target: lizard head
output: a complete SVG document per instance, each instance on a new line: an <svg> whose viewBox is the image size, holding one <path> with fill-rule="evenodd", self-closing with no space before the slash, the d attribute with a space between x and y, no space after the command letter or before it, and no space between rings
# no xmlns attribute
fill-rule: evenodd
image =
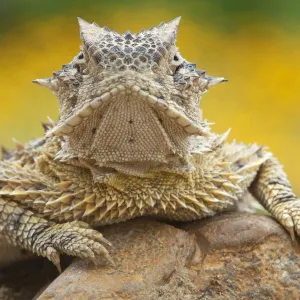
<svg viewBox="0 0 300 300"><path fill-rule="evenodd" d="M47 136L53 135L62 137L63 144L59 159L76 159L102 169L112 169L127 173L140 174L157 165L172 165L172 169L187 167L190 136L209 136L209 125L201 120L200 99L210 86L226 81L222 78L208 76L205 72L197 69L195 64L189 62L182 57L176 46L176 39L180 17L168 23L162 23L155 27L132 34L129 30L122 34L105 27L79 19L80 31L82 42L81 51L70 63L63 66L62 70L54 73L52 78L35 80L35 82L48 87L57 95L60 105L60 118L56 126L47 132Z"/></svg>

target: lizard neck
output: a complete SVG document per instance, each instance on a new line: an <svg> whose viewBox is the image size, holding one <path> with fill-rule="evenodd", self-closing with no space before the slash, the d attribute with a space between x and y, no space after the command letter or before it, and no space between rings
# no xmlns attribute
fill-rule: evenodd
<svg viewBox="0 0 300 300"><path fill-rule="evenodd" d="M134 155L127 160L111 161L104 163L103 160L99 160L90 155L84 155L80 152L75 151L69 147L70 141L64 137L60 137L48 138L45 148L47 153L57 162L63 164L70 165L89 170L95 182L103 182L107 179L119 174L144 178L153 177L153 173L162 172L181 176L185 177L194 172L195 169L192 157L195 154L199 155L213 150L219 143L224 141L224 136L212 135L209 137L191 136L186 138L181 152L165 155L164 160L161 161L153 159L137 159ZM87 149L87 152L92 151Z"/></svg>

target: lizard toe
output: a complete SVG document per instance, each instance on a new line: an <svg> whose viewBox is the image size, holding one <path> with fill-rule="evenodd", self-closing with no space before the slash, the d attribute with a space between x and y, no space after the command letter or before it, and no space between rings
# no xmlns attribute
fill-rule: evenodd
<svg viewBox="0 0 300 300"><path fill-rule="evenodd" d="M46 230L43 231L36 241L36 246L39 255L46 257L56 265L59 271L61 271L60 264L60 254L65 254L85 259L97 265L101 257L103 257L112 264L114 263L107 249L101 244L111 245L111 243L104 238L101 233L87 226L82 226L84 222L70 222L72 223L55 224L51 226Z"/></svg>
<svg viewBox="0 0 300 300"><path fill-rule="evenodd" d="M289 231L292 240L295 241L295 235L296 233L299 237L300 235L300 201L299 199L291 201L278 204L277 211L279 212L278 217L279 222Z"/></svg>

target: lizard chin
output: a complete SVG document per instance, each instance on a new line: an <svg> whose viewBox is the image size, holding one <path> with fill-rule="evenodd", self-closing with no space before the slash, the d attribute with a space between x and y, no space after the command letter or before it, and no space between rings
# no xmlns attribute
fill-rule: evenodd
<svg viewBox="0 0 300 300"><path fill-rule="evenodd" d="M151 95L136 85L127 88L123 85L118 85L117 87L91 100L65 121L49 131L47 135L63 136L62 150L58 154L56 159L66 161L75 159L82 164L89 167L96 178L101 178L103 174L111 173L116 171L137 176L145 176L151 169L160 167L167 171L183 174L192 169L188 161L189 137L193 135L207 135L207 128L195 124L186 116L169 105L163 100Z"/></svg>

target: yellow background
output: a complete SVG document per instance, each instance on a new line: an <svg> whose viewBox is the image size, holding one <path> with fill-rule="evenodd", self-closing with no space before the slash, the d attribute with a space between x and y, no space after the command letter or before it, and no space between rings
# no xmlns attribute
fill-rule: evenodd
<svg viewBox="0 0 300 300"><path fill-rule="evenodd" d="M79 1L36 1L12 1L13 4L0 4L1 13L0 54L0 143L7 147L13 147L12 137L22 142L42 135L43 131L39 121L45 121L47 116L57 120L58 112L58 104L54 95L48 90L31 83L31 79L51 77L54 70L60 70L61 65L72 60L79 50L80 42L76 17L80 16L90 22L95 21L101 26L107 25L112 29L122 32L128 29L134 32L172 19L178 15L182 15L178 39L178 46L183 56L192 62L196 62L199 69L205 69L209 75L226 77L230 82L211 89L203 98L201 105L204 111L204 117L215 124L212 130L221 133L232 127L230 138L249 143L255 142L268 146L284 165L296 191L300 195L300 161L299 157L300 145L300 99L299 95L300 75L300 29L296 11L300 11L296 1L286 1L276 5L273 1L265 7L257 1L246 7L239 1L147 1Z"/></svg>

